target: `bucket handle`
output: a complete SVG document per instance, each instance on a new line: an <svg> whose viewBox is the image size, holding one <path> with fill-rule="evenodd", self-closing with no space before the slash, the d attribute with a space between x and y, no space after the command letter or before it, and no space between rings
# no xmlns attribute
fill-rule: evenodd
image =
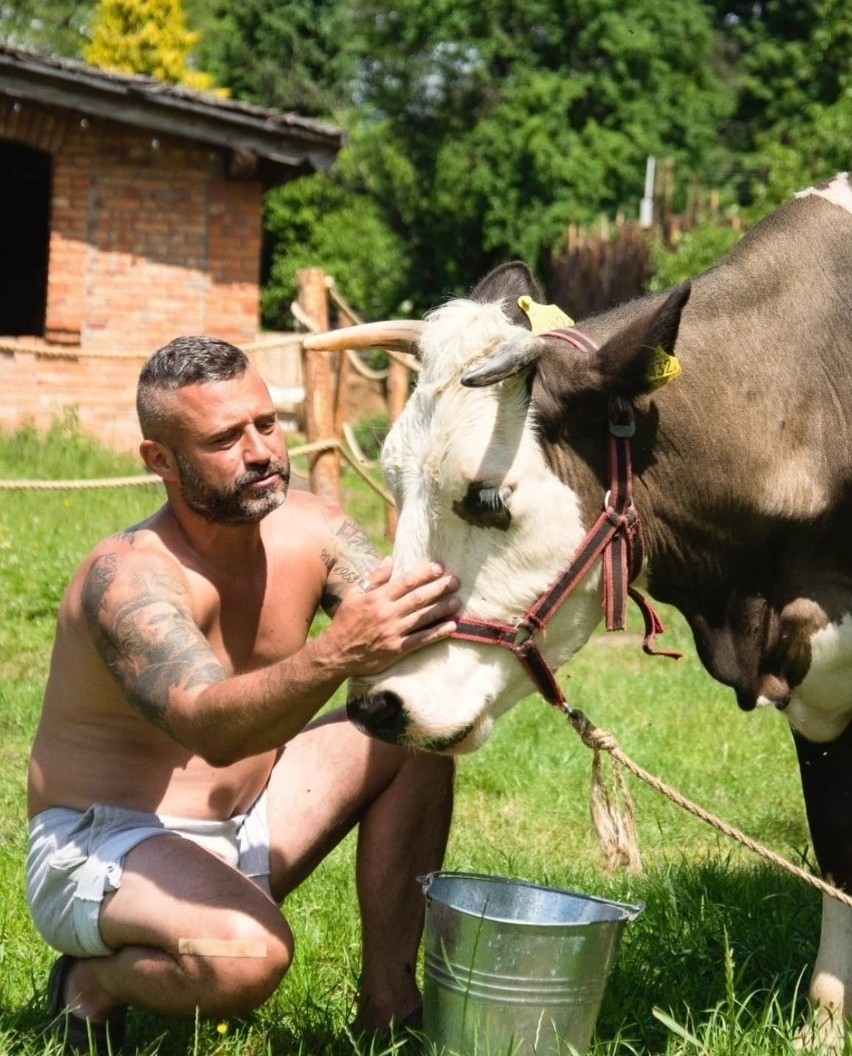
<svg viewBox="0 0 852 1056"><path fill-rule="evenodd" d="M420 885L424 896L428 896L429 891L434 882L435 878L439 875L437 871L434 871L430 873L416 878L416 880Z"/></svg>

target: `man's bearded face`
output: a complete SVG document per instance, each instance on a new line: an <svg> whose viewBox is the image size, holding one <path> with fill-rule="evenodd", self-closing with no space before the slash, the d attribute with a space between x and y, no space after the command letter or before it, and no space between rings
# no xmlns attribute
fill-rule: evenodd
<svg viewBox="0 0 852 1056"><path fill-rule="evenodd" d="M188 507L210 523L234 525L256 523L282 504L286 497L290 479L289 467L279 459L273 458L264 466L244 472L229 486L219 486L209 481L179 452L175 450L174 455L180 475L182 495ZM252 487L257 481L270 478L263 488Z"/></svg>

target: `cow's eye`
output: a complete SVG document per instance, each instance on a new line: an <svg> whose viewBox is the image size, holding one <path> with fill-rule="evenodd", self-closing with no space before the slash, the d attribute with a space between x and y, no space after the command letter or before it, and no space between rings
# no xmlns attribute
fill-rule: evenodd
<svg viewBox="0 0 852 1056"><path fill-rule="evenodd" d="M474 481L469 484L467 492L462 500L457 500L453 505L454 513L464 520L480 527L490 527L505 531L511 523L510 501L513 491L508 487L496 487L480 481Z"/></svg>

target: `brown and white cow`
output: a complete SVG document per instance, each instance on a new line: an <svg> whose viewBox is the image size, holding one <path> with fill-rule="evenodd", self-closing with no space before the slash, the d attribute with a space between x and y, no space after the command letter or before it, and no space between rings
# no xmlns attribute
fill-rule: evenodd
<svg viewBox="0 0 852 1056"><path fill-rule="evenodd" d="M788 719L796 744L813 844L823 874L852 893L852 216L851 176L845 174L801 193L752 230L720 264L669 292L646 296L583 322L580 348L557 334L532 334L517 298L542 298L527 268L508 264L481 281L469 300L451 301L427 317L419 341L423 364L419 383L384 447L383 465L401 510L394 552L398 571L429 557L441 561L461 578L462 618L513 625L565 567L601 511L609 481L606 464L608 409L616 396L634 408L633 487L643 540L642 580L653 597L678 607L692 628L700 659L714 678L733 688L741 709L773 705ZM411 655L382 675L351 686L348 708L354 722L378 737L438 751L465 752L483 744L496 717L532 690L526 672L511 651L454 639ZM852 910L825 896L822 937L810 993L827 1033L852 1016ZM585 643L602 617L602 565L598 559L551 621L538 646L551 668L559 668ZM656 388L661 350L678 358L682 376Z"/></svg>

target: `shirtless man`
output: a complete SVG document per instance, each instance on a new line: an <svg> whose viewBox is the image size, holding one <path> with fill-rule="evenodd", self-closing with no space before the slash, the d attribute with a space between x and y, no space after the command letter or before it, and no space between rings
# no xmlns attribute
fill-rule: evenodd
<svg viewBox="0 0 852 1056"><path fill-rule="evenodd" d="M435 565L395 578L360 529L339 510L307 493L287 493L289 462L267 386L239 349L211 338L179 338L153 355L140 375L137 404L142 432L141 457L165 485L167 503L149 519L98 544L77 571L62 602L50 672L29 771L30 851L27 864L29 905L44 940L63 953L50 973L49 1007L66 1038L65 1052L89 1051L87 1031L103 1052L121 1042L127 1006L183 1017L241 1015L257 1007L275 991L291 963L295 941L278 905L358 823L356 879L363 933L363 959L356 1025L380 1033L416 1014L421 1001L413 972L423 924L423 897L415 878L441 866L450 823L453 780L452 761L372 741L336 713L310 722L347 677L377 673L401 655L451 634L458 581ZM309 640L308 629L319 606L335 617L324 632Z"/></svg>

